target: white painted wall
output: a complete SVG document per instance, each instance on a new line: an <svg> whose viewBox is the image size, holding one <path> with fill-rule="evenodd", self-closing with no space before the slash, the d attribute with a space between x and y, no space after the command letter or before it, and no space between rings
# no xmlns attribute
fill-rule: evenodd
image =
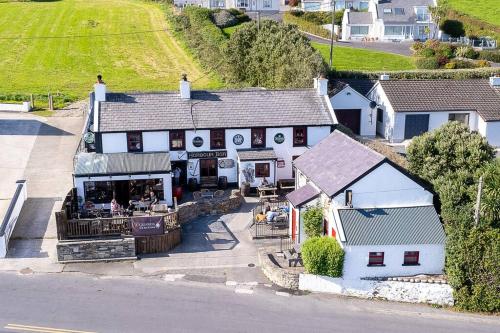
<svg viewBox="0 0 500 333"><path fill-rule="evenodd" d="M381 207L385 208L394 207L410 207L428 205L433 205L433 195L401 172L386 162L349 187L348 190L352 190L353 196L353 208L370 208ZM336 207L344 207L345 203L345 192L343 192L333 198L333 205Z"/></svg>
<svg viewBox="0 0 500 333"><path fill-rule="evenodd" d="M10 216L4 216L2 221L0 221L0 225L5 225L5 230L4 234L0 236L0 258L4 258L7 254L9 241L24 204L27 198L27 186L26 181L18 181L17 183L16 192L19 188L19 195L15 201L10 201L8 209L12 206L12 210Z"/></svg>
<svg viewBox="0 0 500 333"><path fill-rule="evenodd" d="M308 127L307 131L308 139L308 146L311 147L315 145L325 138L330 135L331 131L331 127L329 126L319 126L315 127Z"/></svg>
<svg viewBox="0 0 500 333"><path fill-rule="evenodd" d="M489 144L496 147L500 147L500 121L485 122L481 117L477 117L478 119L478 132L482 135L488 140Z"/></svg>
<svg viewBox="0 0 500 333"><path fill-rule="evenodd" d="M130 180L159 179L163 179L164 200L159 202L170 205L173 205L172 194L172 177L170 173L165 174L137 175L110 176L90 177L74 177L74 185L77 190L77 195L82 197L84 203L85 200L84 182L91 181L111 181ZM109 209L111 203L103 204L103 208L104 207Z"/></svg>
<svg viewBox="0 0 500 333"><path fill-rule="evenodd" d="M341 109L361 109L360 130L360 135L364 136L373 137L376 135L376 109L371 109L369 105L371 101L365 97L351 87L347 87L335 95L330 98L331 103L334 109L334 110Z"/></svg>
<svg viewBox="0 0 500 333"><path fill-rule="evenodd" d="M167 131L160 131L156 132L142 132L143 142L143 152L148 152L169 151L169 136Z"/></svg>
<svg viewBox="0 0 500 333"><path fill-rule="evenodd" d="M31 110L31 107L30 102L24 102L17 104L9 103L0 103L0 111L8 111L23 112L27 112Z"/></svg>
<svg viewBox="0 0 500 333"><path fill-rule="evenodd" d="M445 256L444 244L422 244L418 245L396 245L344 246L345 253L343 275L343 279L355 279L365 277L406 276L421 274L440 274L443 272ZM403 266L404 254L405 251L419 251L419 266ZM384 266L368 266L369 252L384 252Z"/></svg>
<svg viewBox="0 0 500 333"><path fill-rule="evenodd" d="M245 180L242 170L248 166L255 170L255 163L269 163L270 167L270 176L265 179L271 184L276 184L275 161L273 160L246 161L238 161L239 165L238 186L240 186ZM261 185L264 177L254 177L254 181L249 185L252 187L257 187Z"/></svg>
<svg viewBox="0 0 500 333"><path fill-rule="evenodd" d="M126 133L102 133L102 149L103 153L109 153L128 152Z"/></svg>

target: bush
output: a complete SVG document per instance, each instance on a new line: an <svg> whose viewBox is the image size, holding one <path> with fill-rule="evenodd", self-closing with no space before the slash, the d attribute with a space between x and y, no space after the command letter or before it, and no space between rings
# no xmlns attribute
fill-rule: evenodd
<svg viewBox="0 0 500 333"><path fill-rule="evenodd" d="M465 30L462 22L457 20L450 19L446 19L440 24L439 28L445 33L451 36L456 38L457 37L464 36L465 34Z"/></svg>
<svg viewBox="0 0 500 333"><path fill-rule="evenodd" d="M417 53L417 55L426 58L433 57L435 55L435 51L433 49L429 48L421 48Z"/></svg>
<svg viewBox="0 0 500 333"><path fill-rule="evenodd" d="M341 71L331 70L328 76L329 80L342 79L370 79L377 80L381 74L389 74L392 79L434 80L449 79L457 80L466 79L488 79L488 78L496 75L500 75L500 68L492 67L490 68L460 69L455 71L431 70L415 70L395 71L371 72L349 71Z"/></svg>
<svg viewBox="0 0 500 333"><path fill-rule="evenodd" d="M323 229L323 209L317 205L316 207L312 207L308 209L304 214L303 221L305 234L310 238L314 237L318 237L322 235Z"/></svg>
<svg viewBox="0 0 500 333"><path fill-rule="evenodd" d="M486 60L480 60L478 61L477 61L476 65L479 67L483 68L484 67L491 67L490 62Z"/></svg>
<svg viewBox="0 0 500 333"><path fill-rule="evenodd" d="M477 58L478 54L472 47L468 46L459 46L461 47L457 47L455 51L455 56L464 58L475 59Z"/></svg>
<svg viewBox="0 0 500 333"><path fill-rule="evenodd" d="M415 60L416 67L419 69L438 69L440 66L437 57L432 57L424 58L420 57Z"/></svg>
<svg viewBox="0 0 500 333"><path fill-rule="evenodd" d="M235 8L226 9L232 14L233 15L234 15L240 24L243 23L251 21L251 18L245 13Z"/></svg>
<svg viewBox="0 0 500 333"><path fill-rule="evenodd" d="M331 237L314 237L306 240L302 246L302 257L306 271L311 274L322 275L333 277L341 277L342 275L344 258L344 252L343 250L335 239Z"/></svg>
<svg viewBox="0 0 500 333"><path fill-rule="evenodd" d="M238 20L233 14L226 10L217 10L212 13L212 19L214 24L220 28L224 28L233 26L238 24L239 22Z"/></svg>
<svg viewBox="0 0 500 333"><path fill-rule="evenodd" d="M445 43L441 43L437 48L435 51L436 54L440 56L443 56L449 59L453 58L454 56L454 48L451 44Z"/></svg>
<svg viewBox="0 0 500 333"><path fill-rule="evenodd" d="M325 38L331 38L331 32L320 25L323 23L314 22L316 21L312 18L315 17L320 21L319 17L308 15L305 14L313 14L316 12L310 12L306 13L300 12L285 12L283 16L283 22L296 25L299 29L309 33L315 35ZM309 20L305 19L309 16Z"/></svg>
<svg viewBox="0 0 500 333"><path fill-rule="evenodd" d="M479 67L474 64L474 63L470 61L458 60L453 60L445 65L444 67L447 69L466 69Z"/></svg>
<svg viewBox="0 0 500 333"><path fill-rule="evenodd" d="M500 63L500 51L495 51L481 50L483 51L479 51L478 58L478 59L492 61L490 62Z"/></svg>

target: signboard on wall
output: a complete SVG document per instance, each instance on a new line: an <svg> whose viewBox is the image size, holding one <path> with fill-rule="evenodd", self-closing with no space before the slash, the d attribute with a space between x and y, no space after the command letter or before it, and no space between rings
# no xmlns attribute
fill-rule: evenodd
<svg viewBox="0 0 500 333"><path fill-rule="evenodd" d="M192 142L193 146L197 147L201 147L203 145L204 141L202 137L198 136L197 136L193 138Z"/></svg>
<svg viewBox="0 0 500 333"><path fill-rule="evenodd" d="M227 157L227 151L223 150L225 151L212 151L192 152L188 152L188 159L192 159L209 158L223 158Z"/></svg>
<svg viewBox="0 0 500 333"><path fill-rule="evenodd" d="M233 159L220 159L219 162L219 168L233 168L235 164Z"/></svg>
<svg viewBox="0 0 500 333"><path fill-rule="evenodd" d="M280 144L281 144L285 141L285 137L283 133L277 133L274 137L274 139L275 143Z"/></svg>
<svg viewBox="0 0 500 333"><path fill-rule="evenodd" d="M143 236L160 235L164 233L164 225L162 216L142 216L140 217L132 217L131 221L132 229L132 234L135 236Z"/></svg>
<svg viewBox="0 0 500 333"><path fill-rule="evenodd" d="M240 134L235 134L233 138L233 142L235 145L239 145L243 144L244 140L244 137Z"/></svg>
<svg viewBox="0 0 500 333"><path fill-rule="evenodd" d="M285 167L285 163L284 159L278 159L276 163L277 168L283 168Z"/></svg>

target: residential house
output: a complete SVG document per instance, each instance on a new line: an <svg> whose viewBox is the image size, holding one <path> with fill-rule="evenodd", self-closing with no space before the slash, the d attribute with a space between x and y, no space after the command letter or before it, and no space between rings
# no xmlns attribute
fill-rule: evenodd
<svg viewBox="0 0 500 333"><path fill-rule="evenodd" d="M350 9L364 11L368 10L369 4L371 0L336 0L335 3L335 10L339 10ZM332 5L333 1L327 0L302 0L301 3L301 8L306 11L332 11Z"/></svg>
<svg viewBox="0 0 500 333"><path fill-rule="evenodd" d="M342 24L342 32L341 39L345 40L368 39L380 41L425 40L436 36L439 30L436 24L432 20L429 7L436 6L435 0L370 0L367 10L347 9L344 13Z"/></svg>
<svg viewBox="0 0 500 333"><path fill-rule="evenodd" d="M492 77L488 79L450 80L391 80L388 75L384 75L382 80L377 83L366 96L377 104L377 133L392 142L401 142L423 133L437 128L449 121L459 121L465 123L472 131L477 131L486 138L491 145L500 147L500 77Z"/></svg>
<svg viewBox="0 0 500 333"><path fill-rule="evenodd" d="M180 91L156 93L108 93L104 84L96 84L89 121L87 137L94 138L92 145L86 145L94 152L78 154L76 158L75 185L79 195L85 200L92 198L102 202L109 202L113 196L121 203L129 201L134 183L140 180L141 188L134 189L134 195L139 195L143 187L150 186L163 190L160 200L172 205L171 170L179 170L181 185L197 183L204 187L217 186L218 181L240 186L244 182L253 187L259 186L264 178L275 185L278 180L293 178L292 160L329 135L336 120L327 93L328 79L315 79L315 87L310 89L269 90L257 88L241 90L213 91L191 90L191 83L186 79L180 80Z"/></svg>
<svg viewBox="0 0 500 333"><path fill-rule="evenodd" d="M304 234L303 214L310 206L319 205L324 209L324 234L336 239L345 252L345 257L343 274L344 279L442 273L445 256L445 233L433 204L433 194L418 180L383 156L339 131L335 131L326 138L294 161L296 172L296 189L287 195L290 206L290 233L295 241L301 243L308 237Z"/></svg>
<svg viewBox="0 0 500 333"><path fill-rule="evenodd" d="M178 7L183 7L192 5L202 7L213 9L227 9L234 8L247 11L279 11L283 9L285 5L285 0L174 0L174 5Z"/></svg>

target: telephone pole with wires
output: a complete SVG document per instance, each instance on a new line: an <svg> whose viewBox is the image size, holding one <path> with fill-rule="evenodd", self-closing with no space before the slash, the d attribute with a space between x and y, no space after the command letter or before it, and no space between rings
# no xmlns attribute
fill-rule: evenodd
<svg viewBox="0 0 500 333"><path fill-rule="evenodd" d="M335 16L335 11L336 1L334 0L331 1L332 19L331 35L330 44L330 48L329 65L331 69L333 65L333 50L334 36Z"/></svg>
<svg viewBox="0 0 500 333"><path fill-rule="evenodd" d="M474 219L476 228L478 225L479 227L480 212L481 200L483 189L483 177L482 175L479 179L478 189L476 201Z"/></svg>

